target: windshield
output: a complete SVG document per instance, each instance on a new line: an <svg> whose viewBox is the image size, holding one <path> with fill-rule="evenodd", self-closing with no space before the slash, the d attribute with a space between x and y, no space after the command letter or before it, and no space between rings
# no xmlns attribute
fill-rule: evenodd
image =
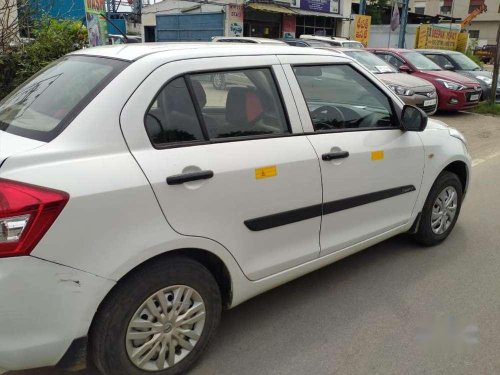
<svg viewBox="0 0 500 375"><path fill-rule="evenodd" d="M363 44L359 42L342 42L342 46L346 48L357 48L361 49L364 48Z"/></svg>
<svg viewBox="0 0 500 375"><path fill-rule="evenodd" d="M121 61L109 59L84 56L67 56L51 64L31 78L0 102L0 129L6 132L41 141L48 142L55 138L71 122L81 109L89 103L127 64Z"/></svg>
<svg viewBox="0 0 500 375"><path fill-rule="evenodd" d="M427 71L442 70L438 65L428 58L421 54L417 52L405 52L401 54L412 64L419 70Z"/></svg>
<svg viewBox="0 0 500 375"><path fill-rule="evenodd" d="M376 74L387 73L397 73L396 69L377 56L367 51L344 51L345 54L351 57L371 71L371 72Z"/></svg>
<svg viewBox="0 0 500 375"><path fill-rule="evenodd" d="M481 68L472 60L464 54L460 54L456 53L458 54L451 54L450 56L453 60L460 68L460 70L481 70Z"/></svg>

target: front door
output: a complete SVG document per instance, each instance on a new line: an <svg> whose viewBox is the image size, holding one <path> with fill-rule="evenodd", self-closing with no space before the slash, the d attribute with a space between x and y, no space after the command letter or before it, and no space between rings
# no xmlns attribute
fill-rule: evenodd
<svg viewBox="0 0 500 375"><path fill-rule="evenodd" d="M320 65L311 66L298 64L286 67L287 74L296 86L294 92L301 112L306 114L304 122L309 121L313 128L313 134L308 137L320 157L323 186L323 216L321 230L321 241L322 255L343 249L407 224L412 214L422 179L424 164L424 149L418 133L401 131L390 97L367 77L350 64Z"/></svg>
<svg viewBox="0 0 500 375"><path fill-rule="evenodd" d="M295 221L294 209L306 206L321 206L321 180L318 159L314 149L305 136L290 136L304 132L281 66L275 56L247 56L191 60L168 63L151 74L136 91L122 112L121 121L126 140L151 184L168 222L180 235L205 237L221 243L231 252L248 278L255 280L319 257L320 216L316 215L306 220ZM283 85L280 96L279 84Z"/></svg>

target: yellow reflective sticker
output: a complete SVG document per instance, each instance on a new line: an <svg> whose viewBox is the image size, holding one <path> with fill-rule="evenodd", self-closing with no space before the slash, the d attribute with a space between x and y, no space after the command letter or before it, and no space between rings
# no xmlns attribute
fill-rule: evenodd
<svg viewBox="0 0 500 375"><path fill-rule="evenodd" d="M384 151L382 150L378 150L380 151L372 151L371 154L371 159L374 160L380 160L384 159Z"/></svg>
<svg viewBox="0 0 500 375"><path fill-rule="evenodd" d="M277 167L275 166L268 166L264 167L255 169L255 175L256 179L261 179L266 178L273 177L277 175Z"/></svg>

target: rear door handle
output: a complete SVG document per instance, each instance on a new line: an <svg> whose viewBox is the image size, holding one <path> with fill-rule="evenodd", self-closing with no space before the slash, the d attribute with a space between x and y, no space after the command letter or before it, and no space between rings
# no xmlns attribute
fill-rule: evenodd
<svg viewBox="0 0 500 375"><path fill-rule="evenodd" d="M326 153L322 155L322 160L326 161L330 161L331 160L345 158L349 157L349 152L347 151L338 151L336 152Z"/></svg>
<svg viewBox="0 0 500 375"><path fill-rule="evenodd" d="M214 172L211 170L206 170L204 171L194 172L175 175L167 177L166 181L168 185L177 185L182 184L188 182L212 178L214 176Z"/></svg>

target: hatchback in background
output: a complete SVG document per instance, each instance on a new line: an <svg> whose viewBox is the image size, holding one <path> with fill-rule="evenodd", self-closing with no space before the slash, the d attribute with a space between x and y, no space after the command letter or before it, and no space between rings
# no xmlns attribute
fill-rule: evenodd
<svg viewBox="0 0 500 375"><path fill-rule="evenodd" d="M350 40L345 38L335 37L318 36L314 35L303 34L299 38L308 41L313 40L320 41L328 44L331 46L335 47L356 48L360 48L358 49L365 48L363 44L357 41Z"/></svg>
<svg viewBox="0 0 500 375"><path fill-rule="evenodd" d="M285 39L280 39L287 44L292 46L303 47L311 47L315 48L326 47L332 46L327 42L313 39L307 39L287 38L283 38Z"/></svg>
<svg viewBox="0 0 500 375"><path fill-rule="evenodd" d="M352 58L365 67L373 73L402 99L404 103L419 107L429 114L434 114L437 109L437 96L435 87L429 82L423 79L411 75L400 73L391 65L377 56L370 52L365 50L355 49L335 48L334 50L342 53Z"/></svg>
<svg viewBox="0 0 500 375"><path fill-rule="evenodd" d="M490 98L492 94L493 73L485 70L464 54L456 51L423 49L418 51L433 61L441 67L446 70L454 71L470 78L476 79L480 84L483 92L481 99L485 100ZM499 77L496 90L495 99L496 103L500 103L500 75Z"/></svg>
<svg viewBox="0 0 500 375"><path fill-rule="evenodd" d="M445 70L428 58L416 51L404 49L376 48L370 48L368 49L401 71L431 82L436 88L438 96L438 109L450 111L461 110L472 108L478 105L482 92L480 84L475 80L461 75L457 73Z"/></svg>

